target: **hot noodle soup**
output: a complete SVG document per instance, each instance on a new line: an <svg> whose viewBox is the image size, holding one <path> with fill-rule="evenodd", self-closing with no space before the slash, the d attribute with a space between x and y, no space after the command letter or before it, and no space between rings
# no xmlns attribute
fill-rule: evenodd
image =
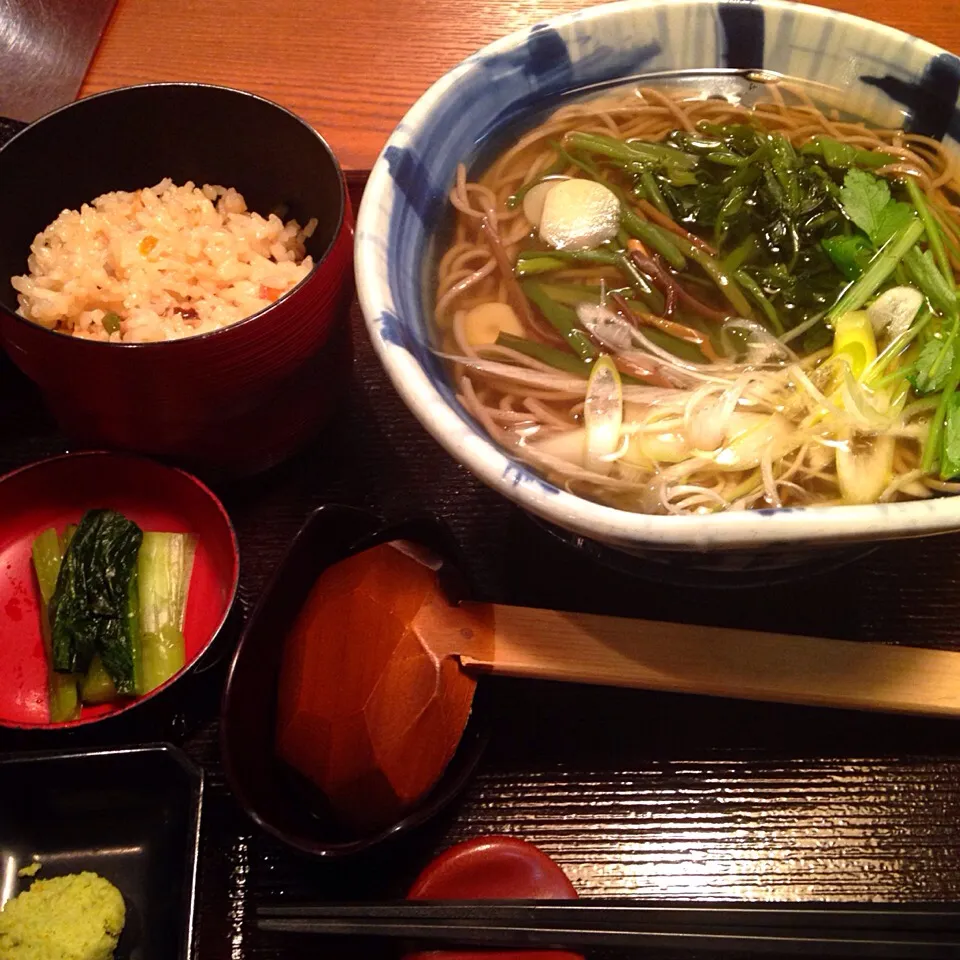
<svg viewBox="0 0 960 960"><path fill-rule="evenodd" d="M960 185L954 160L937 141L897 129L877 129L820 109L799 85L778 81L752 106L649 87L565 106L516 141L474 182L461 165L451 197L456 219L453 238L439 261L436 312L438 350L448 360L460 401L495 440L557 484L577 494L628 510L670 515L813 504L853 504L926 497L960 489L960 327L956 289L960 258Z"/></svg>

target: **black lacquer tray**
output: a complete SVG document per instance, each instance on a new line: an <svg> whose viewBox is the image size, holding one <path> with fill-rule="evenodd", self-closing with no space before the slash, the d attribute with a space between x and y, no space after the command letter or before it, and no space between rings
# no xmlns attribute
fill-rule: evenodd
<svg viewBox="0 0 960 960"><path fill-rule="evenodd" d="M495 681L493 738L472 785L444 817L397 844L354 859L324 864L301 859L258 831L231 799L219 764L216 718L227 658L255 598L307 514L322 503L339 502L371 509L392 520L432 510L448 521L484 600L960 649L960 536L886 544L842 567L830 560L785 583L731 589L668 585L599 563L558 539L470 476L442 451L406 410L377 364L355 305L351 314L357 352L350 393L338 417L308 451L266 476L215 487L235 521L242 552L241 589L233 622L221 641L218 663L178 685L179 694L139 709L126 722L69 736L0 735L0 751L171 740L206 770L196 957L208 960L298 960L330 948L337 957L394 956L367 943L321 947L312 941L259 934L254 925L255 906L272 897L397 897L433 854L456 841L487 833L506 833L534 841L562 865L582 896L780 900L960 901L960 725L949 722L512 681ZM0 471L67 449L31 384L0 356Z"/></svg>

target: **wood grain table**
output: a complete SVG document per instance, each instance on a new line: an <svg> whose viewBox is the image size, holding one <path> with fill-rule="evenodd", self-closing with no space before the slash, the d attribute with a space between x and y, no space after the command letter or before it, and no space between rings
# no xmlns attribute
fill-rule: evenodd
<svg viewBox="0 0 960 960"><path fill-rule="evenodd" d="M275 100L307 119L328 139L348 173L368 170L390 132L417 98L446 71L481 46L505 34L553 16L590 5L582 0L275 0L120 0L83 87L84 94L132 83L169 80L193 80L241 87ZM820 5L866 16L924 38L952 52L960 53L960 17L955 3L930 0L826 0Z"/></svg>
<svg viewBox="0 0 960 960"><path fill-rule="evenodd" d="M823 557L806 577L736 589L669 585L594 563L488 490L439 449L409 414L381 372L355 305L351 314L357 354L349 403L313 447L265 478L216 487L237 525L243 560L237 617L222 642L219 666L183 683L178 699L159 702L121 729L73 735L69 745L171 738L207 769L197 957L201 960L294 960L318 956L371 958L383 955L368 945L331 945L260 935L252 920L257 902L281 896L400 896L433 852L467 837L500 832L533 840L558 860L583 896L776 900L960 900L960 728L956 723L513 681L495 682L491 746L469 790L445 817L401 844L343 864L300 860L254 828L231 798L218 762L217 699L231 645L272 569L309 511L326 502L346 502L394 518L428 510L445 517L467 556L478 597L497 601L960 650L960 535L888 544L842 567ZM449 66L494 37L580 5L577 0L120 0L82 92L151 80L192 79L240 86L273 98L305 117L328 137L358 186L388 134L417 96ZM0 356L0 471L66 448L32 387ZM955 4L901 0L832 0L832 6L869 15L960 53L960 21ZM4 736L0 748L37 748L36 740Z"/></svg>

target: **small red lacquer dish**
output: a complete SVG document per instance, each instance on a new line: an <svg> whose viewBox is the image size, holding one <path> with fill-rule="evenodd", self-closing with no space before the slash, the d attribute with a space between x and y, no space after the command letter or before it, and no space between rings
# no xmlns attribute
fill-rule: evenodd
<svg viewBox="0 0 960 960"><path fill-rule="evenodd" d="M29 465L0 478L0 717L0 727L52 730L86 725L135 708L173 684L199 660L216 638L234 601L239 573L238 544L228 515L211 491L191 475L149 460L122 454L91 452L64 455ZM60 531L79 520L85 510L100 507L117 510L148 531L187 532L197 535L197 546L189 588L185 623L186 665L183 671L147 696L83 708L78 720L53 725L48 721L47 669L40 624L40 597L31 557L32 544L37 535L51 526Z"/></svg>
<svg viewBox="0 0 960 960"><path fill-rule="evenodd" d="M516 838L501 836L491 836L476 839L454 846L432 861L419 876L408 893L408 899L433 900L535 899L556 900L578 898L575 889L560 867L534 845ZM513 950L431 951L405 955L404 960L584 960L580 955L562 951Z"/></svg>

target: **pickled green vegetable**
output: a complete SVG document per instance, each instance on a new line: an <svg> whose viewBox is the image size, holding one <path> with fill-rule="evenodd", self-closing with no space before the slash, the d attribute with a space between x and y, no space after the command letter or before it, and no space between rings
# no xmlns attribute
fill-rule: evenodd
<svg viewBox="0 0 960 960"><path fill-rule="evenodd" d="M62 561L62 549L56 530L51 528L38 535L32 546L32 556L41 596L40 613L41 631L48 664L48 694L50 723L60 723L75 719L79 712L79 702L77 692L77 681L74 675L58 673L52 665L51 631L48 606L54 593Z"/></svg>

